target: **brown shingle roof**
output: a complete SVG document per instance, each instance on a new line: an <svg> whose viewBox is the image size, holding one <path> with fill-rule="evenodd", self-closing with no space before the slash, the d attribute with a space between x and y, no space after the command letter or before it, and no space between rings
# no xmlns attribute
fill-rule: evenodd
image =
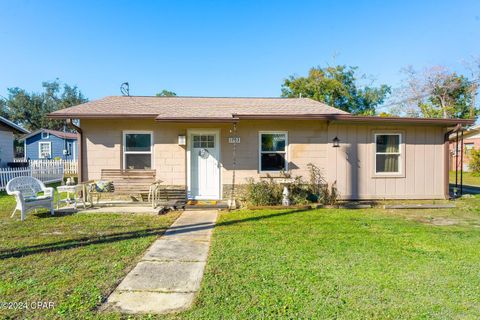
<svg viewBox="0 0 480 320"><path fill-rule="evenodd" d="M346 112L329 106L323 103L307 98L221 98L199 97L169 97L121 96L111 96L54 112L48 115L53 118L102 118L125 117L137 117L156 118L157 120L180 119L232 119L234 114L281 115L303 115L307 114L318 115L349 114Z"/></svg>
<svg viewBox="0 0 480 320"><path fill-rule="evenodd" d="M56 130L44 129L44 131L63 139L77 139L77 134L75 133L58 131Z"/></svg>
<svg viewBox="0 0 480 320"><path fill-rule="evenodd" d="M21 141L38 134L42 132L47 132L52 135L56 136L62 139L77 139L77 135L76 133L68 132L64 132L56 130L46 129L39 129L24 135L18 140Z"/></svg>

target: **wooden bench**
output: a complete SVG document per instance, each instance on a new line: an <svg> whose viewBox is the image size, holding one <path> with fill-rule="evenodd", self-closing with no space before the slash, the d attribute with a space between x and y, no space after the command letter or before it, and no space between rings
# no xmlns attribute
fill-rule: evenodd
<svg viewBox="0 0 480 320"><path fill-rule="evenodd" d="M164 209L172 209L176 210L182 208L180 209L185 209L186 201L186 190L183 188L179 188L165 187L159 186L156 188L153 201L155 202L155 207L158 206Z"/></svg>
<svg viewBox="0 0 480 320"><path fill-rule="evenodd" d="M110 192L98 192L94 190L87 190L88 198L93 207L93 197L96 197L98 203L102 194L115 195L125 195L133 197L137 196L143 200L146 198L150 201L154 192L162 181L156 179L156 170L142 170L130 169L126 170L116 169L101 169L101 179L98 180L113 182L113 190ZM95 182L93 181L94 180L85 182L83 184L87 186Z"/></svg>

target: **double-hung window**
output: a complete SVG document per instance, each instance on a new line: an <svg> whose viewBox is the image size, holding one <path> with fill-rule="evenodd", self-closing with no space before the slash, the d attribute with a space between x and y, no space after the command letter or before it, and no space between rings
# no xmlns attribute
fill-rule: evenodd
<svg viewBox="0 0 480 320"><path fill-rule="evenodd" d="M274 172L287 171L287 155L288 137L287 132L260 132L259 137L259 143L260 147L259 154L259 166L260 164L259 172Z"/></svg>
<svg viewBox="0 0 480 320"><path fill-rule="evenodd" d="M51 142L39 142L39 158L44 159L46 159L51 158Z"/></svg>
<svg viewBox="0 0 480 320"><path fill-rule="evenodd" d="M375 136L375 173L378 175L398 175L402 173L402 134L398 133L376 133Z"/></svg>
<svg viewBox="0 0 480 320"><path fill-rule="evenodd" d="M152 169L152 132L136 131L128 132L128 131L124 133L123 142L124 140L124 169Z"/></svg>

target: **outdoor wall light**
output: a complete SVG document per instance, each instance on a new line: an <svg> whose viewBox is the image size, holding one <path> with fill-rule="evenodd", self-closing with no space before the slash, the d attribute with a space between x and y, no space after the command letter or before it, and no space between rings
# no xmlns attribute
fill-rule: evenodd
<svg viewBox="0 0 480 320"><path fill-rule="evenodd" d="M340 141L338 137L337 136L332 140L333 142L333 147L335 148L339 147L339 143Z"/></svg>
<svg viewBox="0 0 480 320"><path fill-rule="evenodd" d="M184 146L185 144L186 146L186 136L184 135L178 135L178 145Z"/></svg>

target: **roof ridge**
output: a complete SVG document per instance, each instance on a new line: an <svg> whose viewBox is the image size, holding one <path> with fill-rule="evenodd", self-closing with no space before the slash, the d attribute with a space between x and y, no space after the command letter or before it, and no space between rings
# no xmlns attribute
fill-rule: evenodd
<svg viewBox="0 0 480 320"><path fill-rule="evenodd" d="M106 96L109 97L118 97L133 98L137 97L142 98L160 98L158 99L165 98L188 98L211 99L282 99L284 100L293 99L312 100L320 103L324 103L323 102L317 101L312 99L308 97L261 97L247 96L243 97L237 96L157 96L137 95L133 95L125 96L116 95L112 96Z"/></svg>

